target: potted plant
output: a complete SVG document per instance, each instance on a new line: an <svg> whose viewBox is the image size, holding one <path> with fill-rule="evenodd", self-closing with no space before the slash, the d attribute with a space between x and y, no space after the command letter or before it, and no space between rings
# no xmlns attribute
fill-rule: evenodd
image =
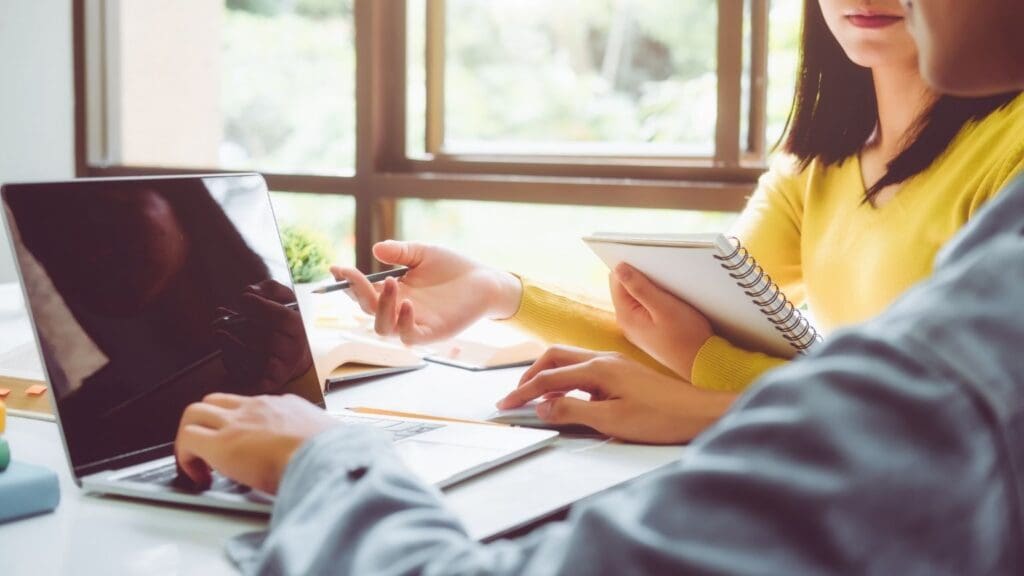
<svg viewBox="0 0 1024 576"><path fill-rule="evenodd" d="M284 249L290 272L294 282L297 300L305 318L310 321L316 315L312 305L311 291L317 282L329 277L329 268L334 258L330 242L325 235L315 230L298 226L285 226L281 232Z"/></svg>

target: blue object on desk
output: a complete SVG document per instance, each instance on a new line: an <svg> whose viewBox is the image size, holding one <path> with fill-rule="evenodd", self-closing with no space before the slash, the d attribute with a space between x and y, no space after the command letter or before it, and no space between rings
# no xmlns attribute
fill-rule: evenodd
<svg viewBox="0 0 1024 576"><path fill-rule="evenodd" d="M49 469L12 460L7 469L0 473L0 523L48 512L56 508L60 499L59 481L56 474Z"/></svg>

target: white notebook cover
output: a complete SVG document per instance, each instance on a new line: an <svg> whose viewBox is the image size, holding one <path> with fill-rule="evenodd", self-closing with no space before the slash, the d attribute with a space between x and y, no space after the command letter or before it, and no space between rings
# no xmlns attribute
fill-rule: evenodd
<svg viewBox="0 0 1024 576"><path fill-rule="evenodd" d="M723 266L723 262L714 256L727 257L736 250L734 244L722 234L656 235L599 233L582 239L612 270L621 262L626 262L644 274L658 285L697 308L709 319L716 333L742 348L791 359L798 352L783 336Z"/></svg>

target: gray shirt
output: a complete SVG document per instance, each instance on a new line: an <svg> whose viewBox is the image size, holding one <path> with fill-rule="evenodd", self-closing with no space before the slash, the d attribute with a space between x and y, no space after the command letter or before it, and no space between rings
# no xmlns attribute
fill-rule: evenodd
<svg viewBox="0 0 1024 576"><path fill-rule="evenodd" d="M813 355L767 374L716 424L691 445L685 458L653 475L576 507L567 521L549 525L519 540L481 544L470 539L435 490L414 479L375 431L341 427L307 442L294 457L285 474L268 533L243 536L229 545L230 555L244 572L276 574L795 574L836 573L906 575L1024 574L1022 511L1024 492L1024 182L1021 178L980 213L938 257L934 277L911 290L875 321L837 333Z"/></svg>

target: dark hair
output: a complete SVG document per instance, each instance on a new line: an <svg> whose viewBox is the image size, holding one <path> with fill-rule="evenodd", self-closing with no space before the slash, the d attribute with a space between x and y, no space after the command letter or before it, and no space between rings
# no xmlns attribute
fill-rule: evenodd
<svg viewBox="0 0 1024 576"><path fill-rule="evenodd" d="M801 168L806 168L815 158L827 166L838 164L861 150L875 129L878 113L871 70L851 62L827 26L818 0L806 0L796 90L781 148L799 158ZM866 191L865 201L869 201L885 187L903 182L925 170L940 156L967 123L981 119L1012 101L1020 92L1015 92L984 98L963 98L941 95L932 106L922 114L906 138L903 150L888 165L886 174Z"/></svg>

